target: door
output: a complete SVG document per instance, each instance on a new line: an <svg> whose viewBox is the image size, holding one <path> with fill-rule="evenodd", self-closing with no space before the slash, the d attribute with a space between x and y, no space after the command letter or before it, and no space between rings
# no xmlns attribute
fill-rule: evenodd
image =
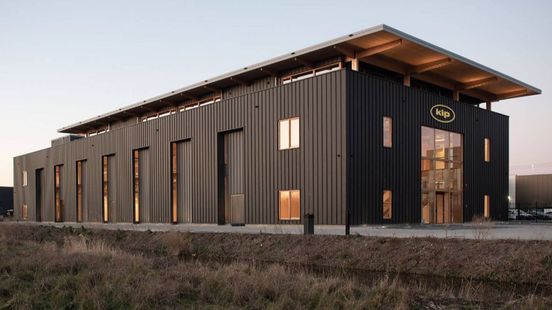
<svg viewBox="0 0 552 310"><path fill-rule="evenodd" d="M35 212L36 212L35 217L36 221L39 222L42 220L42 209L44 197L43 196L43 190L42 190L44 182L44 176L43 169L37 169L35 172L35 207L36 205Z"/></svg>
<svg viewBox="0 0 552 310"><path fill-rule="evenodd" d="M230 223L234 225L241 225L245 224L245 214L244 179L244 155L243 130L222 133L222 138L219 137L218 149L219 159L218 157L219 165L219 224L223 224Z"/></svg>
<svg viewBox="0 0 552 310"><path fill-rule="evenodd" d="M104 219L105 222L114 222L117 220L115 216L117 208L117 172L116 158L115 155L107 156L107 192L107 197L108 204L104 210L105 214Z"/></svg>

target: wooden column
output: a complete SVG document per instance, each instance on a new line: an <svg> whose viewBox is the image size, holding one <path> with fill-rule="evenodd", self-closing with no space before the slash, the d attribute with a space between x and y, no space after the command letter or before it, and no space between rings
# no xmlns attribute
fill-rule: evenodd
<svg viewBox="0 0 552 310"><path fill-rule="evenodd" d="M359 71L359 62L358 58L352 58L351 61L351 69L354 71Z"/></svg>
<svg viewBox="0 0 552 310"><path fill-rule="evenodd" d="M486 110L492 111L492 104L489 100L487 103L486 101Z"/></svg>
<svg viewBox="0 0 552 310"><path fill-rule="evenodd" d="M411 86L410 76L409 74L405 74L403 77L403 85L409 87Z"/></svg>
<svg viewBox="0 0 552 310"><path fill-rule="evenodd" d="M453 90L452 96L454 101L459 101L459 96L460 94L458 90Z"/></svg>

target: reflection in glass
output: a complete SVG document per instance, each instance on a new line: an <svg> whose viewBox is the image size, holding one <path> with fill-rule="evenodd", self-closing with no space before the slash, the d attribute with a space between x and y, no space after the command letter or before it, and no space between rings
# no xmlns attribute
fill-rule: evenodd
<svg viewBox="0 0 552 310"><path fill-rule="evenodd" d="M386 219L391 219L392 217L392 192L389 190L384 190L383 193L383 218Z"/></svg>
<svg viewBox="0 0 552 310"><path fill-rule="evenodd" d="M422 127L421 146L421 178L422 200L422 222L427 224L434 223L452 223L463 222L463 208L462 203L463 181L463 148L462 144L463 136L460 134L443 130L426 127Z"/></svg>

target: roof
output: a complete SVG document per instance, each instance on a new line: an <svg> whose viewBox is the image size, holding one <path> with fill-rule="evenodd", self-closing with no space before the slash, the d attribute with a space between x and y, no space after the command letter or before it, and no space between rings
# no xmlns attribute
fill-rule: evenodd
<svg viewBox="0 0 552 310"><path fill-rule="evenodd" d="M363 62L403 74L408 74L417 79L459 92L484 101L497 101L517 97L540 94L542 90L461 56L393 28L386 25L379 25L296 51L175 90L59 129L60 133L80 133L91 127L98 126L127 116L158 109L164 106L177 104L190 97L197 97L210 92L214 89L220 89L271 75L297 67L299 59L303 63L313 63L337 56L356 58Z"/></svg>

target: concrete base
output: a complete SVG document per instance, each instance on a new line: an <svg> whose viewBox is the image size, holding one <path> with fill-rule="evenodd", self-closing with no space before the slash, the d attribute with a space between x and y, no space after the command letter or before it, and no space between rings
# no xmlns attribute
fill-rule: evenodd
<svg viewBox="0 0 552 310"><path fill-rule="evenodd" d="M470 223L449 225L399 225L377 226L351 226L351 235L356 235L380 237L395 237L400 238L423 237L472 239L508 239L531 240L552 240L552 224L519 224L495 222L479 225ZM114 224L66 222L62 223L48 222L10 222L1 222L1 224L47 225L57 227L67 227L97 229L146 231L177 231L197 233L203 232L208 233L231 233L254 234L303 234L304 229L303 225L251 225L239 226L208 224L143 224L120 223ZM319 235L345 235L345 225L316 225L314 232Z"/></svg>

